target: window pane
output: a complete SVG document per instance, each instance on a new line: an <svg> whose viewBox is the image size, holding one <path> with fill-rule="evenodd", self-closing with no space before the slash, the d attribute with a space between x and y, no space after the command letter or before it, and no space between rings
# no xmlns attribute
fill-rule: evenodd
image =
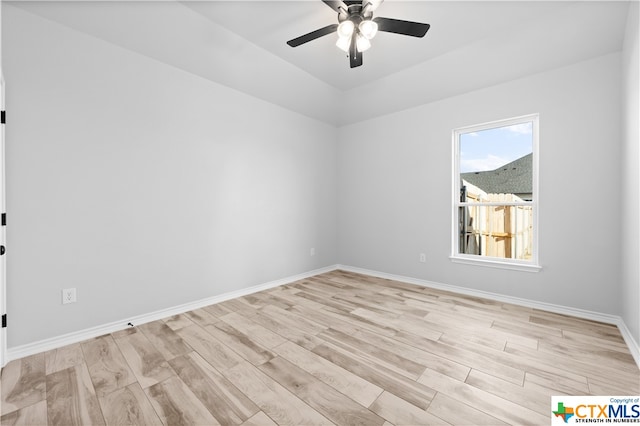
<svg viewBox="0 0 640 426"><path fill-rule="evenodd" d="M509 259L530 260L533 252L533 206L494 206L472 205L470 206L459 207L459 249L461 254L471 254Z"/></svg>
<svg viewBox="0 0 640 426"><path fill-rule="evenodd" d="M533 197L533 126L531 121L517 124L461 134L459 140L460 202L503 202L531 201Z"/></svg>

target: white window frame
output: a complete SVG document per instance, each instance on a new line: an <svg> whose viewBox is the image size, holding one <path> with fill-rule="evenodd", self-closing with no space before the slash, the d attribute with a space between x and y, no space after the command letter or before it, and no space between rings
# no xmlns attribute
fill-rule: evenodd
<svg viewBox="0 0 640 426"><path fill-rule="evenodd" d="M522 116L458 128L453 130L452 135L453 154L452 195L451 253L450 258L451 262L531 272L537 272L541 270L539 262L539 188L538 184L539 166L539 113ZM459 168L460 158L460 135L469 133L520 124L532 122L532 149L533 153L532 174L532 186L533 192L532 201L528 201L508 203L496 203L460 202L460 172ZM533 225L532 240L532 256L530 260L512 259L460 253L459 240L459 214L460 208L468 205L501 206L517 205L531 206L533 210L532 217Z"/></svg>

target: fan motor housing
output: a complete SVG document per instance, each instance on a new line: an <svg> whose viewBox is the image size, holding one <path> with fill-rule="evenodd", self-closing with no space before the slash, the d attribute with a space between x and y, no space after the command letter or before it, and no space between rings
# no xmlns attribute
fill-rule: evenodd
<svg viewBox="0 0 640 426"><path fill-rule="evenodd" d="M371 19L374 13L365 6L364 8L361 4L350 4L346 13L342 9L338 15L338 22L340 23L346 20L350 20L354 23L356 27L364 20ZM367 3L368 6L371 3Z"/></svg>

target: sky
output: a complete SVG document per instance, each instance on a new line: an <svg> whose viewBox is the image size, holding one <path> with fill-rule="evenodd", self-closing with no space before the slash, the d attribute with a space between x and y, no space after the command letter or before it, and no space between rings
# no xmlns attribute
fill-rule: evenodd
<svg viewBox="0 0 640 426"><path fill-rule="evenodd" d="M532 122L467 133L460 135L460 173L492 170L528 154L533 151Z"/></svg>

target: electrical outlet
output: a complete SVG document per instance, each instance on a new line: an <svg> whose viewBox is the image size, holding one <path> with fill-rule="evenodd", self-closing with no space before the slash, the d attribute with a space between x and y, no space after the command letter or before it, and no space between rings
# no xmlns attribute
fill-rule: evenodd
<svg viewBox="0 0 640 426"><path fill-rule="evenodd" d="M68 289L63 289L62 292L62 304L65 304L74 303L77 301L76 296L76 288L70 288Z"/></svg>
<svg viewBox="0 0 640 426"><path fill-rule="evenodd" d="M424 253L420 253L419 257L419 261L422 263L426 263L426 254Z"/></svg>
<svg viewBox="0 0 640 426"><path fill-rule="evenodd" d="M310 256L315 256L315 248L310 248Z"/></svg>

